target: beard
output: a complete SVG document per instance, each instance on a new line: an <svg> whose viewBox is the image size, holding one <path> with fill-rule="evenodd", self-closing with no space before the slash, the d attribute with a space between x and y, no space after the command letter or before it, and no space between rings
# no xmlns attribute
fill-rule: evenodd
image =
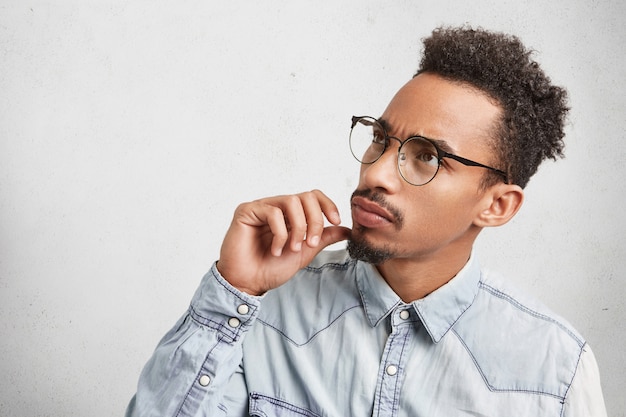
<svg viewBox="0 0 626 417"><path fill-rule="evenodd" d="M367 241L365 235L367 228L357 225L353 225L351 237L348 241L347 246L348 253L351 258L376 265L384 263L384 262L397 256L396 252L390 245L385 245L381 247L377 247ZM388 203L385 199L383 193L367 190L356 190L352 195L352 197L358 196L366 198L379 204L388 210L393 216L396 230L401 230L404 222L403 216L400 210Z"/></svg>
<svg viewBox="0 0 626 417"><path fill-rule="evenodd" d="M347 250L350 257L354 259L376 265L381 264L390 259L395 257L395 253L388 247L376 248L368 242L362 237L355 237L353 231L352 236L347 244Z"/></svg>

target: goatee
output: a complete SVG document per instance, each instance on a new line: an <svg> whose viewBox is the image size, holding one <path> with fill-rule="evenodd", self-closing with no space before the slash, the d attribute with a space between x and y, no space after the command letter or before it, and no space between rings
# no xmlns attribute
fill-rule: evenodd
<svg viewBox="0 0 626 417"><path fill-rule="evenodd" d="M348 253L351 258L376 265L380 264L394 257L393 252L387 248L376 248L367 243L364 239L357 240L353 237L347 242L347 249Z"/></svg>

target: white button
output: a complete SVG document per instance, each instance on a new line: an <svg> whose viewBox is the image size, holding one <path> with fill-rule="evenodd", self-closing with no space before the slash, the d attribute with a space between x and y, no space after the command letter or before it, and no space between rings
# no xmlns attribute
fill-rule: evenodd
<svg viewBox="0 0 626 417"><path fill-rule="evenodd" d="M242 315L247 315L249 312L249 306L245 304L241 304L243 305L239 305L237 309L237 312Z"/></svg>
<svg viewBox="0 0 626 417"><path fill-rule="evenodd" d="M405 320L409 318L410 316L410 312L407 310L402 310L399 315L402 320Z"/></svg>
<svg viewBox="0 0 626 417"><path fill-rule="evenodd" d="M228 325L233 328L235 328L239 326L240 324L240 320L234 317L233 317L228 320Z"/></svg>
<svg viewBox="0 0 626 417"><path fill-rule="evenodd" d="M397 374L398 368L394 365L389 365L386 369L386 373L391 376L393 376Z"/></svg>
<svg viewBox="0 0 626 417"><path fill-rule="evenodd" d="M207 375L202 375L199 380L199 383L200 385L205 387L208 386L211 380L209 376Z"/></svg>

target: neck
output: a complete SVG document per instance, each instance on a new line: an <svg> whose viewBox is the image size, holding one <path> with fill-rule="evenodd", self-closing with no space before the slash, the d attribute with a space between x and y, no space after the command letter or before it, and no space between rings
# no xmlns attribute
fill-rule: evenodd
<svg viewBox="0 0 626 417"><path fill-rule="evenodd" d="M398 296L407 303L423 298L448 282L466 265L471 253L471 246L462 250L457 250L452 253L445 250L439 253L411 258L395 258L376 266L382 276Z"/></svg>

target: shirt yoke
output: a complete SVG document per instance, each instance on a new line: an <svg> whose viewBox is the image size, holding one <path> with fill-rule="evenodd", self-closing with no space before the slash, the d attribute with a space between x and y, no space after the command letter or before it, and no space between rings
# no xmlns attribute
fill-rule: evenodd
<svg viewBox="0 0 626 417"><path fill-rule="evenodd" d="M487 386L492 391L512 391L532 393L551 396L564 400L575 374L585 341L571 325L537 301L511 288L507 288L504 283L483 274L480 281L478 294L471 308L466 311L455 325L452 330L471 357Z"/></svg>
<svg viewBox="0 0 626 417"><path fill-rule="evenodd" d="M348 271L355 268L356 262L345 256L345 252L326 252L319 256L308 266L300 271L291 279L281 286L267 293L263 301L258 320L263 325L270 328L279 333L290 342L298 346L305 345L318 334L326 329L348 312L356 308L362 308L362 303L354 282L354 274Z"/></svg>

